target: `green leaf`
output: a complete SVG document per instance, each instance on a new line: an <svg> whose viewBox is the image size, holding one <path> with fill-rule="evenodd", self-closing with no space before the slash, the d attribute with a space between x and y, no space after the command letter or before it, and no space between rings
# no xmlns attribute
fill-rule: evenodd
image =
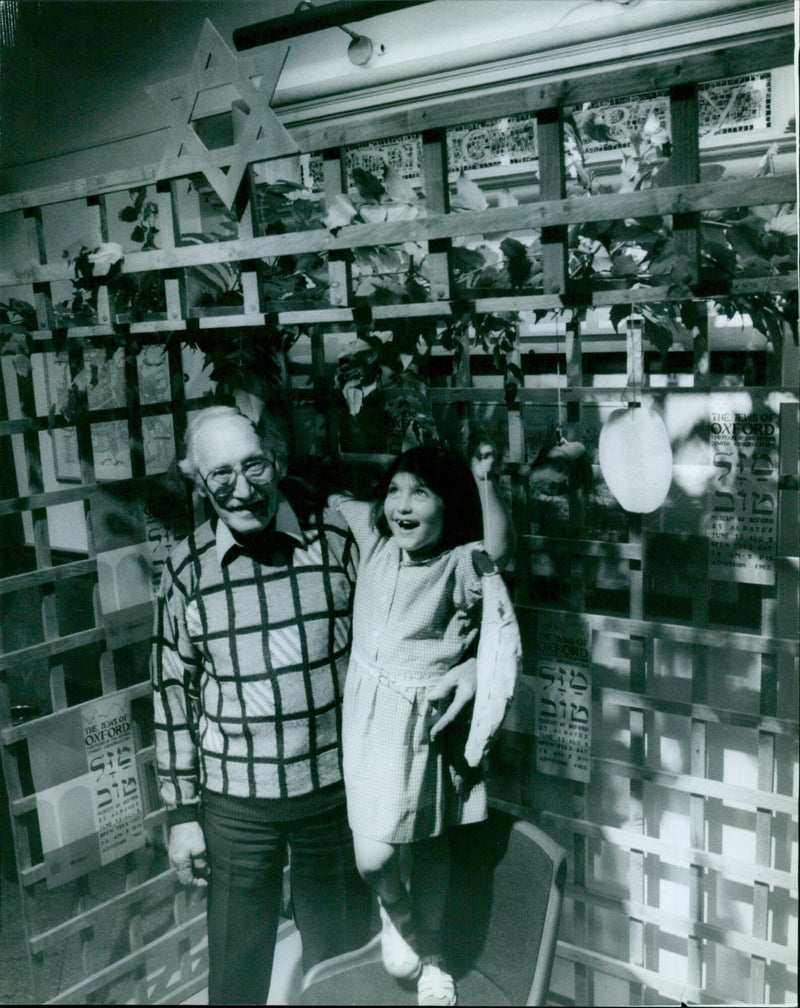
<svg viewBox="0 0 800 1008"><path fill-rule="evenodd" d="M132 204L124 207L119 213L119 219L124 222L132 223L138 220L138 214L136 208Z"/></svg>
<svg viewBox="0 0 800 1008"><path fill-rule="evenodd" d="M481 269L487 264L484 256L480 251L471 249L462 246L458 246L452 249L452 255L453 269L458 273L466 273Z"/></svg>
<svg viewBox="0 0 800 1008"><path fill-rule="evenodd" d="M657 187L666 187L685 184L684 180L680 179L680 172L679 167L674 156L665 161L659 168L657 173L653 176L653 184Z"/></svg>
<svg viewBox="0 0 800 1008"><path fill-rule="evenodd" d="M527 255L527 249L525 245L517 240L510 237L505 237L500 244L500 248L504 255L510 258L515 257L523 257Z"/></svg>
<svg viewBox="0 0 800 1008"><path fill-rule="evenodd" d="M639 266L634 258L626 254L621 254L613 257L611 272L613 276L635 276L638 272Z"/></svg>
<svg viewBox="0 0 800 1008"><path fill-rule="evenodd" d="M716 266L729 274L736 272L736 251L718 242L704 242L702 249L703 253L713 260Z"/></svg>
<svg viewBox="0 0 800 1008"><path fill-rule="evenodd" d="M361 196L364 200L370 200L379 201L385 192L382 182L373 174L361 168L357 167L353 169L352 175Z"/></svg>
<svg viewBox="0 0 800 1008"><path fill-rule="evenodd" d="M451 209L455 211L470 210L482 210L488 207L486 199L479 187L473 182L462 168L456 182L456 194L451 201Z"/></svg>
<svg viewBox="0 0 800 1008"><path fill-rule="evenodd" d="M626 318L630 316L632 310L632 306L628 304L614 304L610 309L609 316L616 332L619 332L619 324Z"/></svg>
<svg viewBox="0 0 800 1008"><path fill-rule="evenodd" d="M531 274L532 268L532 264L526 256L515 255L508 260L508 273L512 286L519 287L527 282Z"/></svg>

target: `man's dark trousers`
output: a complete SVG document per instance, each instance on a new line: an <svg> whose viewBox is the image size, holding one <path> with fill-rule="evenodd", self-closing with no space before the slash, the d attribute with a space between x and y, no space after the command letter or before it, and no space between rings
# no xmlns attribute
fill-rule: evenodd
<svg viewBox="0 0 800 1008"><path fill-rule="evenodd" d="M314 816L285 822L261 821L234 817L236 801L225 800L225 809L204 807L203 822L211 871L208 894L209 1004L265 1004L268 995L282 895L283 869L289 847L291 899L294 918L302 939L304 972L321 960L364 944L370 938L371 894L357 873L344 803Z"/></svg>

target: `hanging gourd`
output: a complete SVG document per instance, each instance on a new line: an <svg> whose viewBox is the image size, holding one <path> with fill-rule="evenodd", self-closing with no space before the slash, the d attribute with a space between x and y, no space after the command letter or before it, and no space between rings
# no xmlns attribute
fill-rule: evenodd
<svg viewBox="0 0 800 1008"><path fill-rule="evenodd" d="M613 411L602 428L599 440L599 457L600 469L609 489L624 510L634 513L650 513L662 505L668 493L672 480L672 451L669 436L661 416L654 410L638 401L643 379L641 317L631 316L628 321L628 385L632 395L627 407Z"/></svg>

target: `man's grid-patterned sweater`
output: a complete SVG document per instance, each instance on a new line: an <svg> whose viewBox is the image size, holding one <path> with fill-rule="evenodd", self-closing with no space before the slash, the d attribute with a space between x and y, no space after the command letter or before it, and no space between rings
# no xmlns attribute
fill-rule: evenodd
<svg viewBox="0 0 800 1008"><path fill-rule="evenodd" d="M303 523L304 543L291 539L280 567L257 561L234 546L220 562L213 528L208 521L175 548L167 563L158 597L152 667L158 773L170 824L197 818L200 789L238 798L291 799L341 782L341 699L349 654L352 598L358 555L339 514L327 509Z"/></svg>

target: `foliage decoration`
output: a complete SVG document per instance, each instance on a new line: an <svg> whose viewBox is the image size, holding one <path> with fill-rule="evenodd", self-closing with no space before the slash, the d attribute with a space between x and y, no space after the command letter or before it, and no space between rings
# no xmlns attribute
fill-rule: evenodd
<svg viewBox="0 0 800 1008"><path fill-rule="evenodd" d="M0 355L10 356L16 373L21 377L28 377L31 372L30 358L32 350L32 334L38 327L35 309L30 303L12 297L8 302L0 304Z"/></svg>
<svg viewBox="0 0 800 1008"><path fill-rule="evenodd" d="M344 395L350 414L356 416L361 410L366 398L374 394L376 399L380 398L393 437L408 444L436 440L437 436L425 383L422 379L436 335L434 324L424 319L397 320L390 331L375 331L370 326L360 327L356 349L340 358L336 375L337 382Z"/></svg>
<svg viewBox="0 0 800 1008"><path fill-rule="evenodd" d="M478 347L491 356L495 368L504 378L505 395L507 406L516 401L518 387L524 383L524 376L520 366L510 359L518 344L519 312L473 314L465 312L455 317L446 324L441 337L442 346L455 355L456 367L468 346Z"/></svg>
<svg viewBox="0 0 800 1008"><path fill-rule="evenodd" d="M669 217L651 216L577 225L570 227L568 270L573 291L592 290L604 284L642 290L642 302L635 307L645 318L645 337L665 355L675 342L691 347L692 331L698 320L695 287L689 285L690 265L677 247ZM793 203L704 214L701 225L701 273L696 290L726 290L737 277L778 275L794 269L797 259L797 216ZM621 182L613 186L596 177L585 161L584 144L589 141L617 141L598 114L589 104L564 120L564 149L568 196L634 192L678 183L668 133L653 111L639 130L616 126L625 133L619 172ZM525 237L506 235L454 239L452 258L456 285L462 292L480 289L535 292L541 291L541 245L538 235ZM774 345L788 323L797 338L797 297L758 293L745 296L715 295L716 306L727 318L748 314L754 326ZM460 172L453 209L481 209L489 204L478 187ZM648 288L667 286L671 294L685 293L685 301L648 302ZM728 177L722 165L712 164L701 166L702 181L716 181ZM756 175L775 174L776 144L764 156ZM615 327L632 312L632 305L614 305L610 314ZM498 193L498 206L514 206L517 199L505 190ZM580 319L586 309L572 309ZM548 313L536 311L537 320Z"/></svg>
<svg viewBox="0 0 800 1008"><path fill-rule="evenodd" d="M287 302L297 300L310 306L317 305L329 292L327 257L321 253L312 252L265 258L263 262L264 291L275 309L285 306ZM266 234L271 235L310 230L317 230L324 227L322 210L320 204L323 195L290 181L282 180L259 188L260 219Z"/></svg>
<svg viewBox="0 0 800 1008"><path fill-rule="evenodd" d="M276 402L288 386L285 361L285 355L304 329L299 326L281 327L269 320L262 328L246 327L227 329L223 340L213 333L205 333L200 330L172 333L167 342L176 340L203 354L210 379L216 384L215 397L219 402L234 402L247 415L257 419L264 403Z"/></svg>
<svg viewBox="0 0 800 1008"><path fill-rule="evenodd" d="M134 322L141 321L149 315L163 313L166 308L163 279L158 271L146 271L139 273L122 273L124 254L117 243L104 243L92 250L81 243L75 243L62 253L73 269L73 292L71 297L55 306L60 325L85 326L97 324L97 300L100 287L105 285L113 302L113 311L117 317L126 315Z"/></svg>
<svg viewBox="0 0 800 1008"><path fill-rule="evenodd" d="M118 216L121 221L133 223L134 227L130 235L130 239L141 246L142 251L156 249L155 238L159 231L157 226L158 206L156 202L147 199L147 190L145 186L128 189L128 194L131 202L119 212Z"/></svg>

